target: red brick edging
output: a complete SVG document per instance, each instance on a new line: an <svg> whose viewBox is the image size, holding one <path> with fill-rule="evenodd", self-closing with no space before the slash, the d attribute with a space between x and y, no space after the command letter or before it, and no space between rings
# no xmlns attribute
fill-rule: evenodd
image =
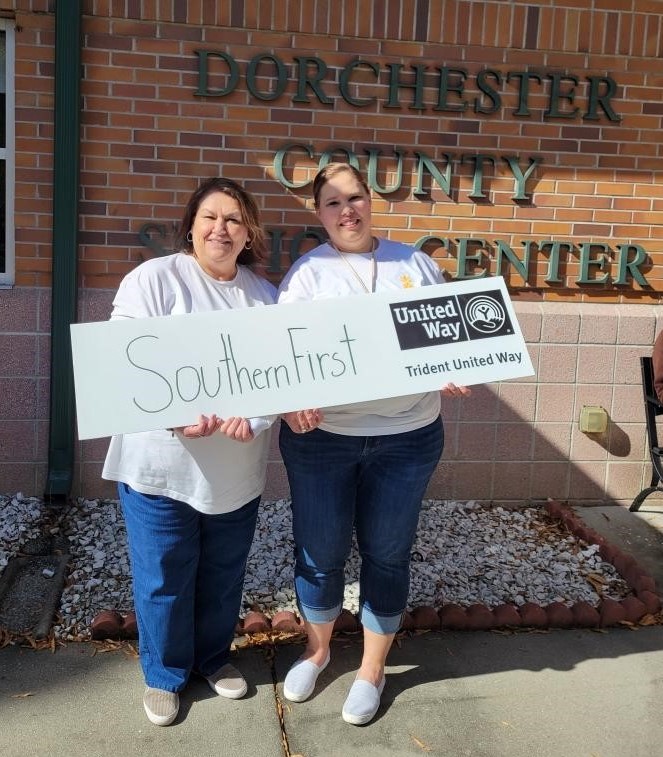
<svg viewBox="0 0 663 757"><path fill-rule="evenodd" d="M528 602L519 607L514 604L503 604L492 608L476 603L466 608L456 604L446 604L438 609L431 606L419 606L405 613L401 630L481 630L524 627L541 628L589 628L614 626L622 622L639 623L646 615L658 613L663 605L653 577L631 556L610 543L596 531L587 527L580 517L568 504L550 500L544 507L550 516L562 522L571 534L589 544L599 544L599 553L604 561L611 563L634 593L619 601L609 598L602 599L596 608L583 600L569 607L559 601L543 606ZM271 619L260 611L251 611L238 621L237 632L243 636L270 632L303 633L302 620L290 610L278 611ZM91 623L92 638L96 640L110 638L137 639L136 619L134 612L123 616L112 609L98 614ZM359 631L361 627L357 617L345 608L335 622L334 631L350 633Z"/></svg>

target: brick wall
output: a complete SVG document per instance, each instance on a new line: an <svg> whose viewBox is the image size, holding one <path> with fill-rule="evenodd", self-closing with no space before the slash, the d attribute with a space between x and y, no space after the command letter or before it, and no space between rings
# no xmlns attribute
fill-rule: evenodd
<svg viewBox="0 0 663 757"><path fill-rule="evenodd" d="M397 183L397 150L404 152L402 189L373 196L377 232L411 244L426 234L444 239L425 247L452 276L456 273L462 238L484 239L485 248L467 273L496 272L497 239L523 257L523 240L535 241L527 285L512 264L502 269L519 309L538 379L480 388L471 402L446 406L447 452L435 483L435 495L515 500L556 494L591 500L628 500L648 475L638 397L637 355L648 352L656 331L655 308L663 289L663 154L660 62L663 51L660 4L649 0L568 0L564 2L392 1L357 0L355 13L344 4L295 0L214 3L149 0L89 0L83 4L81 176L79 273L82 320L105 319L112 294L123 274L153 252L138 238L143 225L152 221L151 244L168 248L185 200L201 178L220 173L243 182L257 197L275 245L270 268L287 268L293 236L308 228L319 228L311 211L310 187L287 190L277 180L273 155L288 142L311 146L311 159L298 149L287 154L283 173L297 183L313 176L322 152L341 145L354 150L366 171L368 148L381 151L376 180L387 189ZM0 341L11 356L0 370L5 389L0 400L0 488L40 491L45 470L48 399L54 67L53 2L16 0L16 288L0 292ZM616 276L619 245L638 244L649 256L642 269L648 283L578 285L579 252L561 253L559 282L549 282L549 253L535 245L551 238L606 245L607 267L592 266L592 274ZM241 74L234 92L224 97L198 97L198 50L222 51L238 62ZM247 63L263 52L284 63L289 75L283 94L270 102L249 95L246 78ZM542 83L531 80L526 115L519 115L518 78L500 84L501 106L492 113L474 113L474 99L485 110L493 101L478 88L477 72L488 69L505 78L508 72L540 72ZM576 432L578 409L583 404L605 404L618 447L607 440L599 447ZM308 102L297 102L296 56L319 57L330 68L321 85L330 102L321 104L307 87ZM439 90L438 66L468 71L462 98L470 103L464 112L434 110ZM415 198L416 150L426 155L442 170L451 162L449 195L433 181L426 197ZM81 444L78 491L91 495L104 486L97 478L105 442ZM399 64L404 85L415 82L412 65L427 66L419 108L410 108L413 90L402 87L399 107L387 107L389 66ZM610 102L621 121L611 121L600 108L587 120L590 77L612 77L619 87ZM376 97L375 103L359 109L344 101L334 83L337 71L357 56L380 66L379 80L366 65L355 70L349 90L354 98ZM578 77L574 101L557 99L559 109L580 108L573 118L549 118L551 72ZM540 159L527 185L529 199L514 202L514 177L504 156ZM477 198L471 155L488 155L482 187L486 197ZM273 65L262 62L255 82L262 92L271 91ZM228 80L218 59L210 62L209 87L224 87ZM272 490L285 491L276 452ZM281 274L264 270L276 282Z"/></svg>

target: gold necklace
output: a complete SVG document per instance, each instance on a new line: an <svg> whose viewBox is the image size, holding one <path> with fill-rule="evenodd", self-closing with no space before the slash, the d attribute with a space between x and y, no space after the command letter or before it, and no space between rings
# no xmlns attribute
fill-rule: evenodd
<svg viewBox="0 0 663 757"><path fill-rule="evenodd" d="M363 289L367 293L374 293L375 291L377 275L377 262L375 253L377 246L375 237L372 237L371 262L371 288L369 289L364 281L357 271L344 254L330 242L331 247L350 269L352 273ZM351 254L358 254L356 253L348 253Z"/></svg>

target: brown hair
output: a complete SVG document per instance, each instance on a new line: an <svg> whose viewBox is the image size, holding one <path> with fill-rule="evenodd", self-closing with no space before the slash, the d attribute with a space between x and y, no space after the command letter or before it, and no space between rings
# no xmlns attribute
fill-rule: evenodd
<svg viewBox="0 0 663 757"><path fill-rule="evenodd" d="M331 162L318 171L313 182L313 189L314 205L316 209L319 207L320 194L326 183L339 173L344 171L348 171L354 176L364 189L370 198L370 190L365 180L362 175L356 167L348 163L338 162Z"/></svg>
<svg viewBox="0 0 663 757"><path fill-rule="evenodd" d="M193 254L193 244L187 238L201 203L210 194L220 191L236 200L240 208L242 221L248 229L248 235L246 245L237 258L238 264L251 265L265 257L265 238L260 222L258 207L252 195L233 180L217 177L213 177L203 182L191 196L185 208L177 237L178 248L187 254Z"/></svg>

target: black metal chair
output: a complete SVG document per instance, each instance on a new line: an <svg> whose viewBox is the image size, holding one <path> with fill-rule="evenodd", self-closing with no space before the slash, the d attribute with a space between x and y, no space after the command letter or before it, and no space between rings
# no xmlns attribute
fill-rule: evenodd
<svg viewBox="0 0 663 757"><path fill-rule="evenodd" d="M663 491L661 483L663 476L663 448L658 445L656 420L659 415L663 415L663 405L659 401L655 393L654 384L653 362L651 357L642 355L640 359L642 380L642 387L645 410L648 447L652 465L652 477L650 486L642 490L634 499L629 509L634 512L638 510L646 498L655 491Z"/></svg>

